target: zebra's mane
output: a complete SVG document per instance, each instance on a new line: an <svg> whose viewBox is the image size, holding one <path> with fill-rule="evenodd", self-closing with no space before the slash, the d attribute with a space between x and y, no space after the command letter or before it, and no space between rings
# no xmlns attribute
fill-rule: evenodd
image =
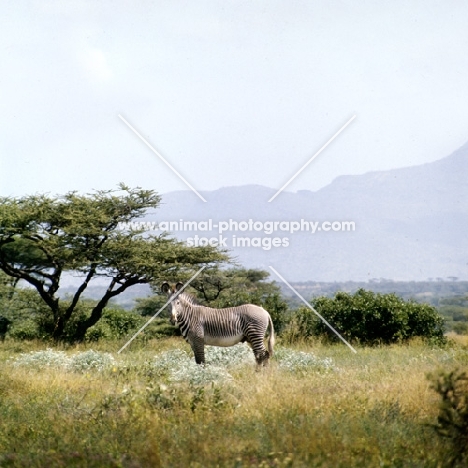
<svg viewBox="0 0 468 468"><path fill-rule="evenodd" d="M193 305L202 305L196 297L189 293L184 291L178 297L187 302Z"/></svg>

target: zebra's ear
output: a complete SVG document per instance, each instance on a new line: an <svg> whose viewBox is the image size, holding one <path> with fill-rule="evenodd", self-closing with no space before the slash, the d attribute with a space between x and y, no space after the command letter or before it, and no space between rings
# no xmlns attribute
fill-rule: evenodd
<svg viewBox="0 0 468 468"><path fill-rule="evenodd" d="M170 293L171 289L169 284L168 282L164 282L161 286L161 291L165 294L166 294Z"/></svg>
<svg viewBox="0 0 468 468"><path fill-rule="evenodd" d="M183 286L184 284L182 282L178 282L175 287L175 291L179 291Z"/></svg>

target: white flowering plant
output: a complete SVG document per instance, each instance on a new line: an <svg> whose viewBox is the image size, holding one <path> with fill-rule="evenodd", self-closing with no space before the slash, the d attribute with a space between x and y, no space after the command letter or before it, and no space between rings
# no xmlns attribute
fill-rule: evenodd
<svg viewBox="0 0 468 468"><path fill-rule="evenodd" d="M279 368L290 372L297 372L316 371L323 372L335 370L334 364L331 358L320 358L313 354L314 353L293 350L289 348L278 348L275 354L278 365Z"/></svg>
<svg viewBox="0 0 468 468"><path fill-rule="evenodd" d="M14 367L26 367L38 370L46 368L62 369L66 371L85 372L91 370L101 371L115 364L115 360L111 354L99 352L91 350L74 354L69 356L63 351L57 351L49 348L43 351L36 351L20 354L13 362Z"/></svg>

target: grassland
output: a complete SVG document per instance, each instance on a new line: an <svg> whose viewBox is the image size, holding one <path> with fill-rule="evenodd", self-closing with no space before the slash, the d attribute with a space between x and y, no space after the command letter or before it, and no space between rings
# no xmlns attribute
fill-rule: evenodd
<svg viewBox="0 0 468 468"><path fill-rule="evenodd" d="M224 361L201 371L187 364L187 357L181 351L190 351L181 340L175 338L132 344L130 351L116 355L120 343L106 343L54 350L50 355L66 359L76 358L73 365L44 360L35 362L31 353L46 349L45 344L8 341L0 345L0 467L7 467L284 467L318 466L323 467L443 467L447 448L429 425L437 420L439 396L431 389L427 374L441 369L468 368L468 340L460 338L443 349L418 342L404 345L359 349L355 356L346 346L304 342L289 349L278 347L278 357L268 369L258 372L242 353L223 357ZM92 347L103 366L88 365L75 357Z"/></svg>

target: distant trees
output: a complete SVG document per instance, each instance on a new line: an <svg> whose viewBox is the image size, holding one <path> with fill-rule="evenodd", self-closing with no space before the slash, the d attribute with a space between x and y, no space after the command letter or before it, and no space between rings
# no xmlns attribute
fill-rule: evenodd
<svg viewBox="0 0 468 468"><path fill-rule="evenodd" d="M439 301L439 309L442 315L444 316L446 325L448 331L452 331L456 333L465 335L468 334L468 295L464 294L465 295L457 295L450 297L445 297Z"/></svg>
<svg viewBox="0 0 468 468"><path fill-rule="evenodd" d="M228 260L226 254L213 247L190 247L165 235L155 236L146 235L140 230L123 231L119 229L119 223L138 219L150 208L157 208L161 199L153 190L132 189L122 184L117 191L98 191L86 195L70 192L62 196L35 195L18 198L0 197L0 269L14 281L23 280L35 289L49 312L44 322L44 329L55 339L83 340L87 330L100 320L104 309L110 300L132 286L161 279L186 277L204 265L218 264ZM74 321L82 295L92 280L99 277L108 281L105 292L90 311ZM69 300L60 299L58 293L64 272L72 272L81 278L81 283ZM73 321L74 325L72 334L67 328Z"/></svg>

